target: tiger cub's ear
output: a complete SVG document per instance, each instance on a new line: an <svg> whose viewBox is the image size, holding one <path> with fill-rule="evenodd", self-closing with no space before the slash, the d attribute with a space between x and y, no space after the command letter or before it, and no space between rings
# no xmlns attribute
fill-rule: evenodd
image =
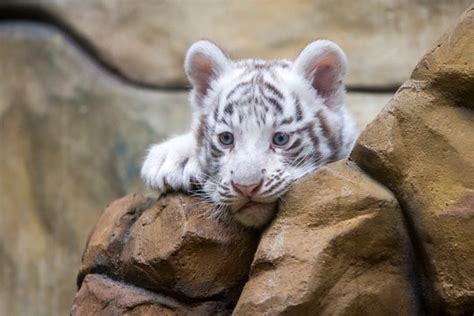
<svg viewBox="0 0 474 316"><path fill-rule="evenodd" d="M312 87L317 91L317 94L326 99L325 103L327 107L334 110L338 109L343 103L344 91L342 80L346 72L346 65L347 63L345 54L339 46L333 42L328 40L317 40L307 45L294 61L293 69L311 83Z"/></svg>
<svg viewBox="0 0 474 316"><path fill-rule="evenodd" d="M213 80L217 79L218 77L230 67L230 62L222 50L213 43L205 40L195 42L188 50L185 59L185 72L194 89L195 99L197 105L201 105L201 101L207 94Z"/></svg>

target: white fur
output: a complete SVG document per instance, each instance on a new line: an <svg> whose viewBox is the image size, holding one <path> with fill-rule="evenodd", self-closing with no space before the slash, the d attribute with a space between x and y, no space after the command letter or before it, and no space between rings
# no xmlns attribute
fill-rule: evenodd
<svg viewBox="0 0 474 316"><path fill-rule="evenodd" d="M191 189L192 179L198 180L201 174L201 170L195 153L196 149L195 136L191 133L183 135L173 138L161 144L155 144L150 147L147 154L141 170L141 175L147 185L165 192L170 188L174 190L178 190L182 189L187 190Z"/></svg>

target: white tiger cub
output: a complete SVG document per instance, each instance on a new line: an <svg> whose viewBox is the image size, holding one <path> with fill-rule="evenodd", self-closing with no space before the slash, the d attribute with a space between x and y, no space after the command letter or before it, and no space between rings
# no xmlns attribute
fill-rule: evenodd
<svg viewBox="0 0 474 316"><path fill-rule="evenodd" d="M231 214L243 225L257 227L268 222L273 216L275 203L298 178L328 163L347 157L358 134L355 123L344 107L345 90L342 81L346 71L346 58L339 46L328 40L318 40L307 45L294 61L282 60L269 61L254 59L235 61L228 58L219 47L208 41L198 41L191 46L185 57L185 71L193 87L190 93L190 102L194 110L191 132L150 147L141 171L142 177L147 184L164 192L168 190L190 190L195 182L200 184L202 195L215 203L217 215Z"/></svg>

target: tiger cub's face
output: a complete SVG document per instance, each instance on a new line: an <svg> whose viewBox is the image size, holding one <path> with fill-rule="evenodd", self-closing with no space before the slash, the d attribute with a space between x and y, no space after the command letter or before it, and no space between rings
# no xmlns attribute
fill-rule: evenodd
<svg viewBox="0 0 474 316"><path fill-rule="evenodd" d="M273 216L275 203L297 179L327 163L346 157L353 143L356 135L354 124L345 111L343 104L344 92L342 81L346 66L345 56L337 44L323 40L310 43L293 62L282 60L273 61L255 60L232 61L215 45L206 41L197 42L189 50L186 57L185 69L193 87L190 98L195 110L193 126L202 173L201 179L203 194L220 206L218 212L230 212L240 221L249 226L259 226Z"/></svg>

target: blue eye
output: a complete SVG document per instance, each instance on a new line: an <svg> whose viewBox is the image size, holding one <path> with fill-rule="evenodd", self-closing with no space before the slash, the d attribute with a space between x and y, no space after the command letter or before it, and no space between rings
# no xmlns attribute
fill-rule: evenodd
<svg viewBox="0 0 474 316"><path fill-rule="evenodd" d="M219 139L220 143L226 146L229 146L233 144L234 142L234 137L232 133L228 132L224 132L220 134L219 135Z"/></svg>
<svg viewBox="0 0 474 316"><path fill-rule="evenodd" d="M277 146L283 146L287 144L289 140L289 135L285 133L279 132L278 132L274 134L273 139L273 144Z"/></svg>

